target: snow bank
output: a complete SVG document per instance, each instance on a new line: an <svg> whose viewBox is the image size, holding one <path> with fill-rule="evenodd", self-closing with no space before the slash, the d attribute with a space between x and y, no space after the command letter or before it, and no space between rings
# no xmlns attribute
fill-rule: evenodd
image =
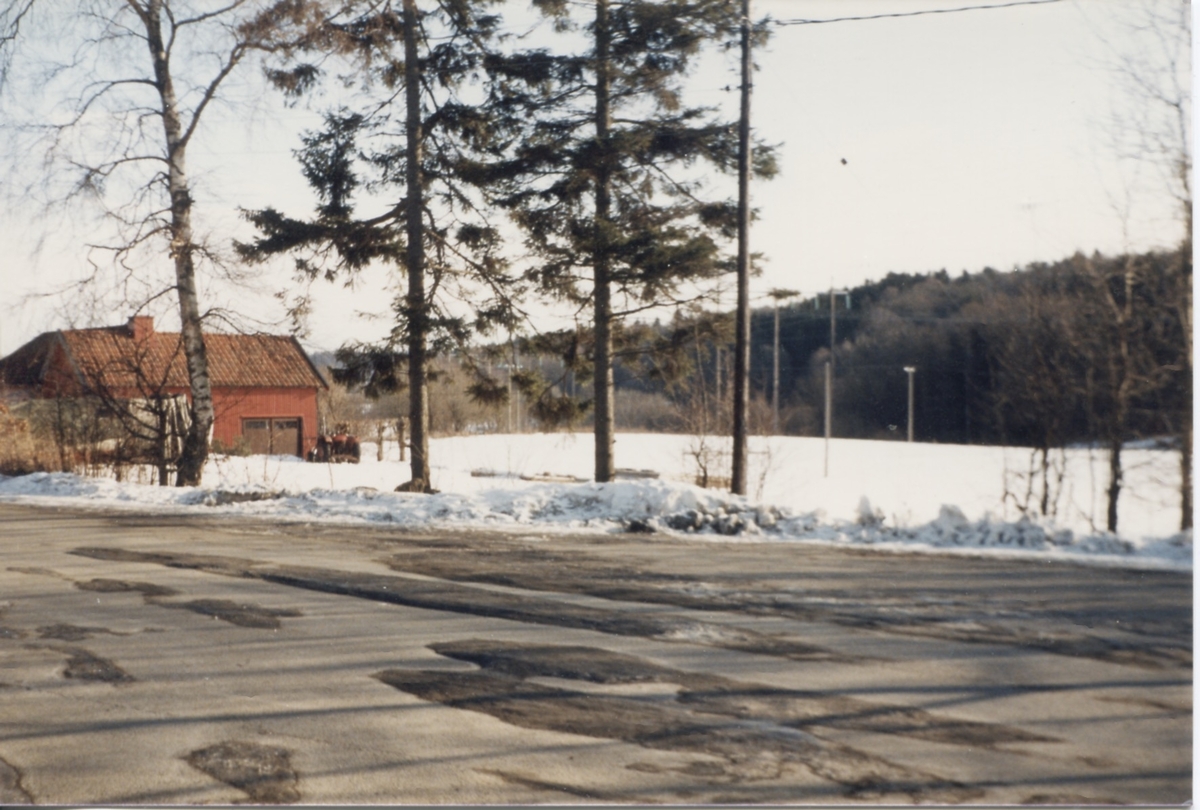
<svg viewBox="0 0 1200 810"><path fill-rule="evenodd" d="M55 473L0 479L0 501L129 509L167 513L227 514L273 520L382 524L416 528L434 525L506 530L632 532L738 542L804 542L920 553L949 553L1067 560L1127 567L1192 570L1192 534L1140 534L1135 527L1152 525L1131 497L1125 520L1136 529L1117 536L1093 530L1089 521L1037 521L1006 515L1010 498L1005 449L849 442L836 443L842 476L812 481L814 440L778 439L755 456L760 485L755 497L745 498L688 484L689 437L621 435L618 450L622 464L659 470L661 478L575 483L549 483L521 479L522 475L584 476L591 462L591 437L566 434L463 437L434 441L434 486L444 491L431 495L393 492L395 485L407 479L407 464L374 460L375 447L367 445L360 465L307 464L290 457L213 458L206 469L202 488L172 488ZM1170 499L1169 458L1152 458L1158 490L1145 486L1138 498L1151 505Z"/></svg>

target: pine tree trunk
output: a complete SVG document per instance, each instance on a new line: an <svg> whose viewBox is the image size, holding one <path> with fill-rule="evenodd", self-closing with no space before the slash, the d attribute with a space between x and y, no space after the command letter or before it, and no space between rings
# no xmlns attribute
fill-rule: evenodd
<svg viewBox="0 0 1200 810"><path fill-rule="evenodd" d="M162 106L162 117L167 147L167 169L171 216L171 254L175 264L176 287L181 319L181 337L189 375L192 418L177 466L177 486L198 486L208 453L208 437L214 421L214 412L195 276L193 236L191 218L192 199L186 172L186 145L161 26L162 0L149 0L142 17L155 74L155 84Z"/></svg>
<svg viewBox="0 0 1200 810"><path fill-rule="evenodd" d="M596 234L593 295L595 344L594 357L594 400L595 480L600 483L612 480L615 468L614 459L615 428L612 356L613 351L609 240L611 229L611 195L609 170L602 153L601 163L596 172L595 207L594 222ZM595 122L597 140L603 154L608 146L610 123L610 37L607 0L597 0L595 29L596 51Z"/></svg>
<svg viewBox="0 0 1200 810"><path fill-rule="evenodd" d="M406 158L406 257L408 288L406 298L409 323L409 375L412 490L418 491L430 490L428 393L427 388L427 348L428 316L425 289L425 265L422 218L424 207L424 197L420 166L423 135L420 102L420 68L417 37L418 14L415 0L404 0L403 9L405 32L405 88L407 145Z"/></svg>

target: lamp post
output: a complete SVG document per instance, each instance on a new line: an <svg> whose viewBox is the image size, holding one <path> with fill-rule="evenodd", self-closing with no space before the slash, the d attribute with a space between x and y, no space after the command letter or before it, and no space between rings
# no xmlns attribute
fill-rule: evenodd
<svg viewBox="0 0 1200 810"><path fill-rule="evenodd" d="M836 295L844 295L846 300L846 309L849 310L851 301L849 289L835 289L831 286L829 291L830 319L829 360L827 361L826 380L826 429L827 439L832 435L832 387L833 383L836 341Z"/></svg>
<svg viewBox="0 0 1200 810"><path fill-rule="evenodd" d="M824 477L828 477L829 448L832 431L832 361L828 359L825 363L825 409L824 432Z"/></svg>
<svg viewBox="0 0 1200 810"><path fill-rule="evenodd" d="M908 404L907 411L908 415L907 424L907 441L911 444L914 440L914 377L916 370L916 366L905 366L903 370L907 373L908 379Z"/></svg>
<svg viewBox="0 0 1200 810"><path fill-rule="evenodd" d="M800 295L799 291L775 288L767 294L774 300L774 329L773 362L772 408L773 416L772 431L774 435L779 435L780 431L779 397L780 377L780 319L779 306L781 301Z"/></svg>

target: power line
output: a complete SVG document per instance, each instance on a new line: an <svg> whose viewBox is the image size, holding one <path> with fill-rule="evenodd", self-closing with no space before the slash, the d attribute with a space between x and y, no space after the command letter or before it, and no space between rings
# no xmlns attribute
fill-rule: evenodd
<svg viewBox="0 0 1200 810"><path fill-rule="evenodd" d="M817 24L850 21L857 21L919 16L1005 8L1020 6L1039 5L1061 2L1063 0L1014 0L1016 1L998 4L969 6L944 9L930 9L907 12L897 12L872 15L817 19L805 19L801 18L786 20L773 20L774 25L783 26Z"/></svg>

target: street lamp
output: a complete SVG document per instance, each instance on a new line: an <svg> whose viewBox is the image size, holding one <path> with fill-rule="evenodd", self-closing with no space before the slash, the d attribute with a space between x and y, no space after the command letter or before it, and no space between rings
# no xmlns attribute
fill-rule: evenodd
<svg viewBox="0 0 1200 810"><path fill-rule="evenodd" d="M904 369L908 376L908 399L907 440L910 444L914 441L914 375L916 371L916 366L905 366Z"/></svg>
<svg viewBox="0 0 1200 810"><path fill-rule="evenodd" d="M774 333L773 356L772 416L772 429L773 435L780 435L779 393L780 379L780 319L779 306L781 301L800 295L799 291L775 288L767 294L774 300Z"/></svg>

